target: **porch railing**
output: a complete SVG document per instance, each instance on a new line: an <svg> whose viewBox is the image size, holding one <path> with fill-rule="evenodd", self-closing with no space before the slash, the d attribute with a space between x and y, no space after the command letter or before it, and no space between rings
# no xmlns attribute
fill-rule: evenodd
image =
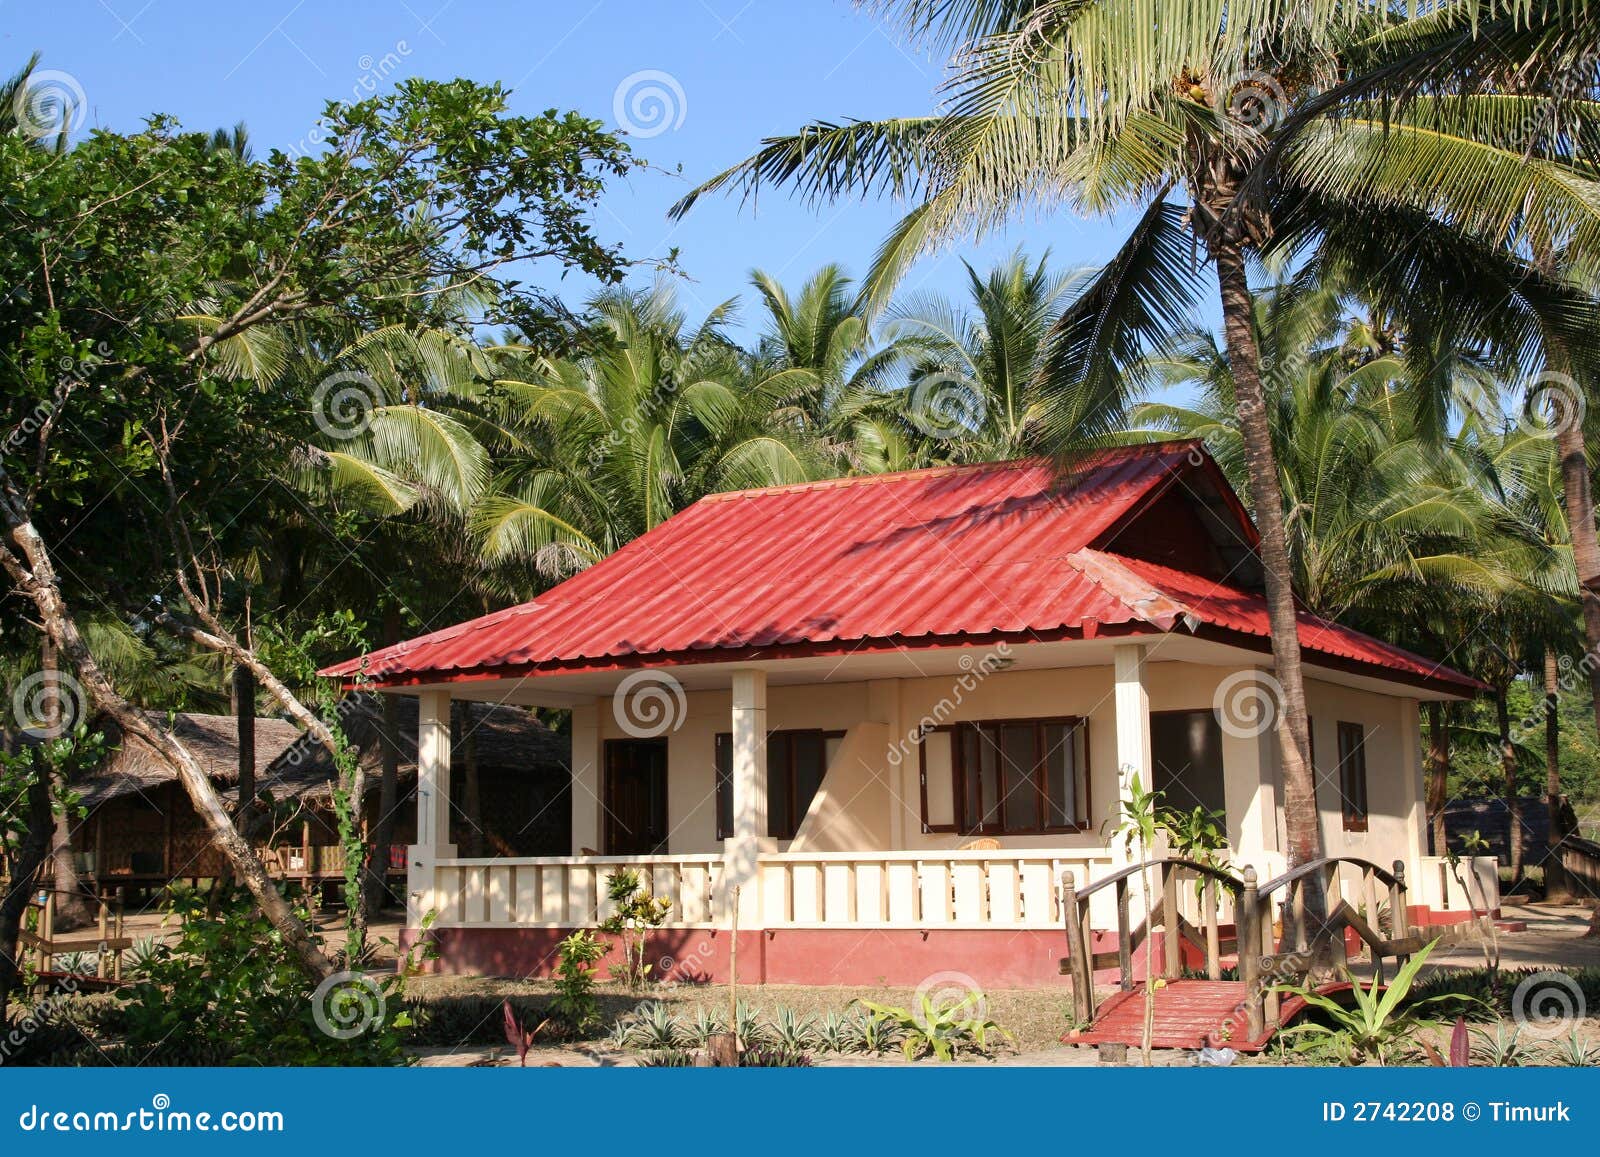
<svg viewBox="0 0 1600 1157"><path fill-rule="evenodd" d="M712 927L719 913L723 858L715 855L673 856L444 859L436 861L432 894L421 898L423 910L436 912L436 926L576 928L597 925L613 913L606 894L608 878L624 870L635 870L650 893L672 901L667 927Z"/></svg>
<svg viewBox="0 0 1600 1157"><path fill-rule="evenodd" d="M1041 851L908 852L851 854L811 853L763 857L760 863L764 924L770 928L1059 928L1061 911L1057 882L1066 868L1109 867L1113 861L1108 851L1088 848L1079 854L1057 850Z"/></svg>
<svg viewBox="0 0 1600 1157"><path fill-rule="evenodd" d="M1104 849L1077 850L767 854L757 862L764 928L950 928L1058 929L1063 914L1057 883L1068 867L1085 873L1111 868L1114 858ZM632 869L651 894L672 901L665 927L726 927L729 921L723 858L715 854L626 857L450 858L436 861L431 892L419 898L422 912L433 911L438 927L585 927L601 923L612 913L606 895L608 877Z"/></svg>

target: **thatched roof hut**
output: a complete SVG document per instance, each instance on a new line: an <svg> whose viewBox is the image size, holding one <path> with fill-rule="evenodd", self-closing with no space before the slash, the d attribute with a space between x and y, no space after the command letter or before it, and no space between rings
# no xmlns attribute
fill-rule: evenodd
<svg viewBox="0 0 1600 1157"><path fill-rule="evenodd" d="M90 810L125 796L148 794L178 780L177 773L137 736L124 736L114 722L107 719L96 725L117 748L103 767L74 785ZM170 725L171 732L190 750L212 781L222 788L238 783L238 734L235 716L178 712ZM284 720L259 717L255 722L255 756L258 781L272 761L301 736L300 728ZM156 726L168 727L166 713L146 712Z"/></svg>
<svg viewBox="0 0 1600 1157"><path fill-rule="evenodd" d="M526 708L485 703L458 702L452 728L452 781L455 842L488 854L520 855L565 854L569 851L570 738L548 729ZM302 734L258 775L258 787L279 801L298 800L308 813L329 815L335 774L331 755L315 740ZM347 738L357 750L366 775L367 807L373 808L381 785L383 712L378 696L364 693L347 696L339 706L339 720ZM399 834L413 831L419 703L415 697L396 697ZM469 820L464 796L469 739L480 785L480 826Z"/></svg>

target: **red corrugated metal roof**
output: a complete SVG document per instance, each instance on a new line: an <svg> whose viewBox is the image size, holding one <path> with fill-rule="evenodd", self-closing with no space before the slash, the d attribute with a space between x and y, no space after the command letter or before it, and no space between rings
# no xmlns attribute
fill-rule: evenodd
<svg viewBox="0 0 1600 1157"><path fill-rule="evenodd" d="M1131 578L1146 585L1164 604L1175 608L1175 616L1187 615L1193 622L1265 639L1270 638L1268 611L1264 597L1207 578L1146 561L1087 550L1082 555L1098 555L1105 565L1124 567ZM1440 680L1470 693L1488 689L1487 685L1434 661L1303 610L1298 615L1299 638L1303 649L1313 657L1326 656L1362 664L1369 664L1427 680Z"/></svg>
<svg viewBox="0 0 1600 1157"><path fill-rule="evenodd" d="M858 477L708 496L536 600L331 667L324 674L352 677L363 670L378 684L399 685L587 667L641 666L710 651L749 652L872 642L955 641L1002 636L1059 638L1108 626L1147 630L1160 619L1067 557L1084 549L1183 474L1203 470L1233 499L1215 466L1193 442L1103 451L1064 481L1047 461L1025 461Z"/></svg>

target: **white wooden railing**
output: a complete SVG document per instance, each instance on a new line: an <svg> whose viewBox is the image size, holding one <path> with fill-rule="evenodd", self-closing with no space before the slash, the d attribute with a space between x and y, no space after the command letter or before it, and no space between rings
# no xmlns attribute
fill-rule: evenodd
<svg viewBox="0 0 1600 1157"><path fill-rule="evenodd" d="M1048 928L1061 926L1059 886L1062 872L1071 867L1081 882L1112 868L1112 855L1104 849L1054 850L775 854L760 857L758 869L764 928ZM672 856L442 859L436 862L431 892L419 898L422 911L435 911L437 927L586 927L600 923L611 913L606 894L609 877L633 869L651 894L671 901L667 927L726 927L728 923L723 857L714 855Z"/></svg>
<svg viewBox="0 0 1600 1157"><path fill-rule="evenodd" d="M1062 871L1070 866L1082 874L1110 869L1113 856L1101 848L1080 851L1044 851L908 852L855 854L809 853L763 857L760 862L764 924L770 928L1043 928L1061 927L1059 883Z"/></svg>
<svg viewBox="0 0 1600 1157"><path fill-rule="evenodd" d="M712 927L716 922L723 857L715 855L677 856L444 859L436 861L432 896L421 897L422 911L436 911L438 927L593 927L612 914L606 895L608 878L621 871L634 870L649 893L672 901L668 927Z"/></svg>

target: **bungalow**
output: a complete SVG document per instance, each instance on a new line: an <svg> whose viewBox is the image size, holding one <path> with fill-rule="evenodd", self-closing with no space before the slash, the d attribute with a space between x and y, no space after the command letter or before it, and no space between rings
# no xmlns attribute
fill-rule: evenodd
<svg viewBox="0 0 1600 1157"><path fill-rule="evenodd" d="M1135 777L1184 809L1201 806L1223 815L1233 863L1267 876L1286 867L1267 621L1255 528L1214 462L1197 442L1171 442L1099 453L1064 476L1048 462L1020 461L857 477L708 496L536 600L347 661L323 673L382 692L420 697L418 842L409 850L408 926L433 916L443 969L514 974L547 970L558 938L607 916L607 878L628 868L673 905L657 943L666 975L724 977L734 941L743 982L911 984L946 969L989 983L1041 983L1057 977L1063 949L1061 879L1069 872L1079 888L1134 861L1112 834ZM1305 612L1300 619L1327 851L1408 869L1412 920L1447 919L1468 906L1454 870L1426 854L1418 701L1471 697L1480 687L1464 674ZM452 841L448 725L455 698L565 708L572 712L571 848L564 857L464 858Z"/></svg>

